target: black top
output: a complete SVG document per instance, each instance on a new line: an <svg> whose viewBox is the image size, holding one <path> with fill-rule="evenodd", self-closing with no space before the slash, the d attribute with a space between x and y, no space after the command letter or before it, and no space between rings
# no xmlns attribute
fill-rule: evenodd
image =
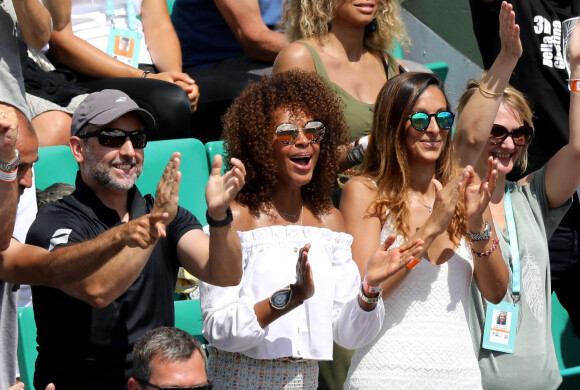
<svg viewBox="0 0 580 390"><path fill-rule="evenodd" d="M148 330L161 326L174 326L173 296L179 265L176 254L176 247L180 238L188 231L202 227L193 214L180 207L174 220L167 228L167 237L159 240L142 272L132 286L111 304L102 309L97 309L56 289L45 287L33 287L32 291L38 335L39 353L36 367L34 387L44 389L48 383L53 382L59 390L77 389L125 389L132 368L132 348L137 339ZM121 223L117 212L105 206L92 190L87 186L77 173L76 189L71 195L48 205L40 211L27 236L27 243L51 249L58 246L84 242ZM128 202L131 219L136 219L151 211L154 201L151 195L142 196L134 186L128 193Z"/></svg>

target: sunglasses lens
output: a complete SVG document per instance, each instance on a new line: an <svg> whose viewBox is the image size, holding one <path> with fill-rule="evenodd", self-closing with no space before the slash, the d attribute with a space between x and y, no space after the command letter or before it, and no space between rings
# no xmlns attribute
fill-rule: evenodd
<svg viewBox="0 0 580 390"><path fill-rule="evenodd" d="M316 121L311 121L313 122L308 122L305 126L303 130L305 136L311 143L315 143L319 142L322 138L324 134L325 130L324 126L322 122Z"/></svg>
<svg viewBox="0 0 580 390"><path fill-rule="evenodd" d="M295 125L287 123L283 123L277 127L275 132L277 137L280 142L286 145L291 145L296 138L298 134L298 129Z"/></svg>
<svg viewBox="0 0 580 390"><path fill-rule="evenodd" d="M145 131L138 131L130 133L130 138L134 148L139 149L143 149L147 144L147 135Z"/></svg>
<svg viewBox="0 0 580 390"><path fill-rule="evenodd" d="M410 119L412 127L416 129L416 130L423 131L427 129L429 125L430 119L429 115L425 113L414 113L416 114L412 114Z"/></svg>
<svg viewBox="0 0 580 390"><path fill-rule="evenodd" d="M533 130L528 126L522 126L511 133L514 143L515 144L519 146L524 146L528 144L532 136L533 132Z"/></svg>
<svg viewBox="0 0 580 390"><path fill-rule="evenodd" d="M508 131L505 127L500 125L494 124L490 133L489 140L492 144L498 144L502 142L506 138Z"/></svg>
<svg viewBox="0 0 580 390"><path fill-rule="evenodd" d="M449 129L452 127L454 119L454 115L450 112L446 111L441 111L443 112L439 112L436 116L436 119L437 123L441 130L442 129Z"/></svg>
<svg viewBox="0 0 580 390"><path fill-rule="evenodd" d="M99 133L98 138L100 144L104 146L113 147L120 147L124 144L126 137L125 133L119 130L113 130L109 131L103 131Z"/></svg>

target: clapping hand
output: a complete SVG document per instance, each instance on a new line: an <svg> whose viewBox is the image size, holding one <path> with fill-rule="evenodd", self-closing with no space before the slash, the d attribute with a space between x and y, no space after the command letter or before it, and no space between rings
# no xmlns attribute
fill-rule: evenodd
<svg viewBox="0 0 580 390"><path fill-rule="evenodd" d="M523 51L520 36L520 27L515 22L515 13L513 10L513 6L505 1L503 1L501 7L499 21L500 27L499 32L501 43L501 51L505 54L516 58L520 58Z"/></svg>
<svg viewBox="0 0 580 390"><path fill-rule="evenodd" d="M315 290L312 272L308 259L308 254L311 244L307 244L302 248L300 250L298 260L296 266L296 277L297 281L292 285L293 294L293 298L301 303L314 295Z"/></svg>
<svg viewBox="0 0 580 390"><path fill-rule="evenodd" d="M378 285L405 267L413 258L417 254L422 251L424 242L420 239L395 247L388 249L395 241L397 235L391 234L370 258L367 262L365 277L366 282L370 285Z"/></svg>
<svg viewBox="0 0 580 390"><path fill-rule="evenodd" d="M489 156L488 163L488 167L485 178L479 182L476 174L471 166L467 166L466 170L468 173L468 180L466 184L464 198L466 218L471 226L475 227L476 231L481 227L480 223L473 224L472 221L475 220L481 221L481 217L489 202L495 188L498 176L498 171L497 169L498 161Z"/></svg>
<svg viewBox="0 0 580 390"><path fill-rule="evenodd" d="M208 208L208 213L211 218L218 221L226 218L227 214L227 209L245 183L246 170L244 165L239 159L233 158L230 161L233 166L233 168L222 176L221 174L222 166L222 156L217 154L214 158L210 175L206 188L206 200Z"/></svg>
<svg viewBox="0 0 580 390"><path fill-rule="evenodd" d="M160 180L156 191L154 205L151 214L156 215L159 213L167 213L167 218L162 218L164 224L167 225L174 219L177 212L179 197L178 195L181 178L181 172L179 171L181 154L178 152L174 152L165 168L162 176ZM161 224L160 219L155 224Z"/></svg>
<svg viewBox="0 0 580 390"><path fill-rule="evenodd" d="M432 223L440 233L446 231L455 213L456 206L464 189L469 177L468 171L465 168L460 174L453 178L444 186L436 179L431 180L435 186L436 195L433 207L433 210L429 219L429 223Z"/></svg>

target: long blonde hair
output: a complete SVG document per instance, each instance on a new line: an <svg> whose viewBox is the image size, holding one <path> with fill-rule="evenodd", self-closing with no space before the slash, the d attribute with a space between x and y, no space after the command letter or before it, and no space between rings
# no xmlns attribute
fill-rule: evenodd
<svg viewBox="0 0 580 390"><path fill-rule="evenodd" d="M377 197L367 210L367 216L378 216L383 224L386 219L386 212L389 212L389 221L396 232L407 239L409 234L408 220L410 216L407 201L407 194L411 187L411 175L405 138L407 121L418 99L428 87L433 86L444 92L441 80L434 74L409 72L390 79L380 91L374 108L373 125L368 146L361 168L361 175L365 176L377 183ZM435 178L445 185L459 170L455 161L450 130L445 145L436 163ZM455 214L447 230L450 238L455 244L459 243L461 237L467 226L464 214L464 206L461 200L456 207ZM448 111L451 106L445 96Z"/></svg>
<svg viewBox="0 0 580 390"><path fill-rule="evenodd" d="M282 19L282 25L289 42L311 37L318 38L326 36L333 19L336 6L333 0L287 0L284 5L284 11ZM402 47L406 47L410 42L400 16L400 7L399 0L379 0L376 20L378 28L376 32L365 31L364 45L379 51L393 49L396 39Z"/></svg>

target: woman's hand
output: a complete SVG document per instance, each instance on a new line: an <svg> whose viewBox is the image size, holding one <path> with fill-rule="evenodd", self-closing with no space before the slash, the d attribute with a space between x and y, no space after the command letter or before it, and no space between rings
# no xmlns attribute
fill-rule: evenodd
<svg viewBox="0 0 580 390"><path fill-rule="evenodd" d="M413 258L417 254L422 250L423 240L419 239L394 248L388 249L395 241L397 235L391 234L385 241L368 260L364 280L370 285L376 286L395 274L407 265Z"/></svg>
<svg viewBox="0 0 580 390"><path fill-rule="evenodd" d="M455 210L457 203L469 177L468 169L464 169L462 173L453 178L443 187L441 183L438 180L434 179L432 181L435 187L436 195L431 215L429 218L428 223L432 224L439 234L446 231L455 213Z"/></svg>
<svg viewBox="0 0 580 390"><path fill-rule="evenodd" d="M520 37L520 28L515 22L515 13L513 10L513 5L503 1L501 7L499 21L499 34L501 42L501 53L504 55L519 59L523 53Z"/></svg>
<svg viewBox="0 0 580 390"><path fill-rule="evenodd" d="M300 249L298 260L296 266L296 277L297 281L292 285L293 299L302 302L312 297L315 291L315 290L312 272L308 259L308 254L311 244L307 243L304 247Z"/></svg>
<svg viewBox="0 0 580 390"><path fill-rule="evenodd" d="M468 180L465 189L464 200L466 217L470 227L474 227L475 231L480 231L482 224L482 215L487 206L495 188L498 176L497 166L498 162L491 157L488 158L488 168L484 179L478 183L477 177L471 166L465 167L468 174Z"/></svg>

